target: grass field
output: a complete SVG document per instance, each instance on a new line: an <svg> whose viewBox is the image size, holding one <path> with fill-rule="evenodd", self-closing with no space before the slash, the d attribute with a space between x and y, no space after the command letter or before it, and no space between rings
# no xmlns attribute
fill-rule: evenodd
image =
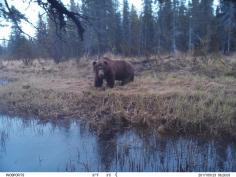
<svg viewBox="0 0 236 177"><path fill-rule="evenodd" d="M141 58L123 58L132 62L135 67L135 81L122 87L117 82L115 88L111 89L104 87L98 89L93 87L93 82L94 76L91 61L86 58L82 58L79 62L75 60L68 61L57 64L50 60L34 60L31 65L26 66L20 61L0 61L0 79L8 79L12 81L8 85L0 86L0 111L12 115L22 115L26 117L34 116L46 120L66 118L79 118L85 121L98 132L100 132L108 127L112 129L119 129L120 126L138 126L151 128L162 134L176 133L179 134L192 134L201 136L228 137L236 138L236 57L223 57L219 56L197 57L181 56L174 58L166 56L157 57L153 56L148 60ZM117 56L112 56L112 58L121 58Z"/></svg>

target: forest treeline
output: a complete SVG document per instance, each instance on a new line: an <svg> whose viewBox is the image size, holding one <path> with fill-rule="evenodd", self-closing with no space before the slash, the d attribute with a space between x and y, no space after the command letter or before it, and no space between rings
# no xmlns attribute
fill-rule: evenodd
<svg viewBox="0 0 236 177"><path fill-rule="evenodd" d="M29 38L23 34L13 25L9 41L3 42L0 46L0 54L6 58L23 59L27 62L33 58L52 58L58 62L70 58L78 58L84 55L101 55L107 52L128 56L147 56L155 54L171 53L174 55L178 52L187 52L196 55L205 55L209 53L217 53L228 54L236 51L236 2L220 0L216 6L213 0L172 0L161 3L159 1L147 0L142 0L142 8L139 13L133 4L129 4L128 0L121 2L118 0L83 0L79 3L74 0L70 0L69 9L74 12L78 12L87 18L81 19L85 28L84 39L82 42L77 33L76 27L72 21L67 20L67 25L65 30L60 30L55 23L55 19L39 14L38 21L36 26L37 30L35 38Z"/></svg>

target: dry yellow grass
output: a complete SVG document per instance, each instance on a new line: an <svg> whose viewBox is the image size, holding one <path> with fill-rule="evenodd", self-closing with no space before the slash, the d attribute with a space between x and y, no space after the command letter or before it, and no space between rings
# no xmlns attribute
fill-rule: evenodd
<svg viewBox="0 0 236 177"><path fill-rule="evenodd" d="M0 87L0 111L18 115L20 114L47 119L78 117L87 121L94 128L99 132L108 127L112 128L116 128L124 124L132 126L145 126L168 132L181 133L191 133L204 135L236 137L236 78L234 74L235 61L231 58L225 60L210 58L205 61L200 58L192 58L190 57L174 59L170 57L152 57L150 60L151 64L147 63L140 63L139 59L131 58L126 58L135 63L136 73L135 81L124 86L117 84L113 90L105 87L99 89L93 88L93 74L91 62L84 58L78 62L72 60L56 64L51 61L35 60L31 66L24 66L23 63L14 61L2 62L0 71L1 77L15 80L15 82ZM112 56L112 58L120 58L117 56Z"/></svg>

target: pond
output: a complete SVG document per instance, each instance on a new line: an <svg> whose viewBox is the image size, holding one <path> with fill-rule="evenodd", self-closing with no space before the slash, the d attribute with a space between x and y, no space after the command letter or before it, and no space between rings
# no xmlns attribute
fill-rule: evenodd
<svg viewBox="0 0 236 177"><path fill-rule="evenodd" d="M9 82L9 81L4 79L0 79L0 86L3 86L8 84Z"/></svg>
<svg viewBox="0 0 236 177"><path fill-rule="evenodd" d="M146 171L150 172L185 171L236 171L236 144L227 141L207 140L188 137L175 137L171 136L163 137L151 132L144 131L132 128L125 128L119 132L101 133L99 136L89 129L86 124L73 120L67 121L63 120L55 122L45 122L35 119L12 118L2 115L0 117L0 171L7 171L28 172L33 171L38 172L43 171L47 172L54 171L77 171L81 172L92 171Z"/></svg>

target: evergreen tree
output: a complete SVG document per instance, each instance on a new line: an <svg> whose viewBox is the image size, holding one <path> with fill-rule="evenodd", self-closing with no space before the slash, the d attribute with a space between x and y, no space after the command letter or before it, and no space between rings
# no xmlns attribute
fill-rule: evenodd
<svg viewBox="0 0 236 177"><path fill-rule="evenodd" d="M108 51L111 51L116 48L117 38L115 34L119 25L119 16L117 16L115 4L112 0L103 0L99 1L95 0L82 0L83 4L82 11L83 9L83 14L90 17L90 22L92 23L88 25L86 29L86 39L84 42L85 51L90 54L96 53L96 54L100 55Z"/></svg>
<svg viewBox="0 0 236 177"><path fill-rule="evenodd" d="M49 46L48 45L49 56L54 59L57 63L61 61L62 61L64 52L63 49L63 44L64 40L63 31L56 25L55 24L54 19L48 18L47 21L47 26L48 32L47 38Z"/></svg>
<svg viewBox="0 0 236 177"><path fill-rule="evenodd" d="M65 38L65 42L64 46L66 51L65 55L67 58L71 58L71 57L75 58L76 57L80 57L82 52L82 44L80 40L78 35L76 26L70 18L67 22L66 34ZM79 13L80 9L78 4L76 4L74 0L70 0L70 11L75 13Z"/></svg>
<svg viewBox="0 0 236 177"><path fill-rule="evenodd" d="M8 44L8 50L9 54L8 55L15 59L17 59L21 60L27 65L29 64L31 59L32 59L32 47L31 49L32 43L28 40L27 40L25 36L23 36L17 27L13 25L12 28L10 39L10 41Z"/></svg>
<svg viewBox="0 0 236 177"><path fill-rule="evenodd" d="M129 55L130 53L130 26L129 11L129 7L128 0L123 0L123 19L122 23L123 31L123 42L122 44L123 52L125 55Z"/></svg>
<svg viewBox="0 0 236 177"><path fill-rule="evenodd" d="M235 48L236 47L235 44L236 40L235 38L236 36L234 35L236 31L236 14L235 16L236 11L236 7L235 3L228 1L221 1L221 4L217 12L217 16L219 20L220 28L221 44L221 48L224 53L229 53L233 50L233 44Z"/></svg>
<svg viewBox="0 0 236 177"><path fill-rule="evenodd" d="M139 54L140 46L140 21L136 10L134 6L132 4L130 14L130 37L129 35L130 41L130 54L134 55L138 55Z"/></svg>
<svg viewBox="0 0 236 177"><path fill-rule="evenodd" d="M172 19L171 11L172 11L171 5L171 1L166 1L161 4L157 14L158 14L158 19L157 23L159 24L158 26L159 30L158 41L159 51L166 52L171 52L171 33L172 35L171 31L172 27L171 23Z"/></svg>
<svg viewBox="0 0 236 177"><path fill-rule="evenodd" d="M188 47L188 52L191 53L192 53L193 49L193 15L192 13L193 5L191 1L189 1L188 6L187 17L188 15L188 30L187 35L188 33L188 39L187 43L188 41L188 45L187 49Z"/></svg>
<svg viewBox="0 0 236 177"><path fill-rule="evenodd" d="M154 32L154 20L152 10L152 0L144 0L143 11L142 21L141 23L142 27L141 32L141 47L142 53L146 54L144 55L150 55L153 51L154 38L153 40Z"/></svg>
<svg viewBox="0 0 236 177"><path fill-rule="evenodd" d="M122 38L123 40L122 35L122 25L121 14L119 10L119 1L117 0L113 0L114 2L114 10L115 14L113 22L114 22L114 28L115 28L113 32L115 33L112 34L114 39L114 44L112 45L114 45L112 49L112 52L116 54L120 54L122 51Z"/></svg>
<svg viewBox="0 0 236 177"><path fill-rule="evenodd" d="M2 45L0 43L0 56L2 56L4 52L4 49Z"/></svg>
<svg viewBox="0 0 236 177"><path fill-rule="evenodd" d="M37 31L36 35L37 51L37 55L38 57L47 58L48 56L48 50L47 50L49 46L48 41L47 29L46 24L43 20L41 15L39 13L38 16Z"/></svg>
<svg viewBox="0 0 236 177"><path fill-rule="evenodd" d="M179 1L179 6L177 10L177 26L176 39L177 49L182 52L187 52L188 48L188 39L189 31L191 34L191 24L188 23L191 22L191 15L189 18L188 13L188 9L186 5L186 0L181 0L183 1Z"/></svg>
<svg viewBox="0 0 236 177"><path fill-rule="evenodd" d="M143 0L143 9L141 13L138 13L133 5L129 8L129 0L123 0L122 7L119 0L81 0L81 7L77 4L75 0L70 0L69 11L87 18L89 20L80 19L82 26L86 28L83 42L79 41L78 28L70 18L63 20L67 25L64 32L59 27L60 25L55 25L55 21L59 24L60 23L55 12L55 18L51 17L44 21L41 15L39 15L37 25L36 40L34 41L27 39L16 26L13 26L10 41L6 47L9 54L14 58L20 59L32 57L53 58L58 62L71 57L78 58L82 55L98 55L100 56L106 52L113 52L114 54L133 55L144 55L148 56L157 53L176 53L176 51L189 52L198 55L205 55L211 52L217 52L220 50L225 53L229 53L236 50L236 4L231 1L226 1L220 0L220 4L214 13L213 0L179 0L163 1ZM2 46L0 50L2 54L4 50ZM155 8L152 7L155 2Z"/></svg>

